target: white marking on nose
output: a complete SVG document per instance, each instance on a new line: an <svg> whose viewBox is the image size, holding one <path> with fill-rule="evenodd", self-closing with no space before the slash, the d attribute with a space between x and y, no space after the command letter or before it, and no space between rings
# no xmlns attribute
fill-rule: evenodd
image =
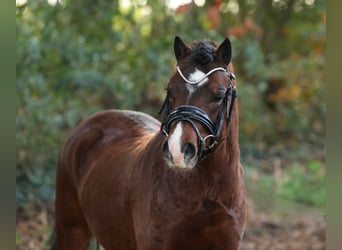
<svg viewBox="0 0 342 250"><path fill-rule="evenodd" d="M196 81L200 80L204 75L205 77L205 73L200 70L196 68L195 67L195 71L189 75L189 80L192 81ZM191 95L195 90L197 88L201 86L207 82L208 81L208 77L207 77L202 80L202 81L197 84L188 84L186 85L188 90L190 94Z"/></svg>
<svg viewBox="0 0 342 250"><path fill-rule="evenodd" d="M181 139L183 131L181 122L179 122L176 126L175 130L173 132L168 141L169 150L172 156L173 162L176 166L182 168L186 168L186 165L184 161L184 155L181 151Z"/></svg>

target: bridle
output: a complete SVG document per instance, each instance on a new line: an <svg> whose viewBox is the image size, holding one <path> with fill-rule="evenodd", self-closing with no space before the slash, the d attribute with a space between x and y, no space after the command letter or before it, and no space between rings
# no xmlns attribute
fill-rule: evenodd
<svg viewBox="0 0 342 250"><path fill-rule="evenodd" d="M222 105L217 117L216 121L212 121L207 113L198 107L190 105L182 105L177 107L174 111L170 112L169 94L167 95L159 113L160 115L164 110L160 132L167 138L171 128L172 123L181 121L185 121L190 123L196 133L198 140L198 157L202 159L217 148L219 144L218 139L222 129L224 115L227 114L227 121L230 123L237 94L236 87L232 85L232 80L235 79L235 75L222 67L215 68L211 70L198 80L194 81L188 80L183 74L179 66L177 66L177 71L181 77L187 84L196 85L202 81L207 77L217 71L222 71L229 77L228 87L223 100ZM209 133L207 136L203 137L200 133L198 128L194 121L201 123L206 128ZM211 139L211 144L206 148L206 140Z"/></svg>

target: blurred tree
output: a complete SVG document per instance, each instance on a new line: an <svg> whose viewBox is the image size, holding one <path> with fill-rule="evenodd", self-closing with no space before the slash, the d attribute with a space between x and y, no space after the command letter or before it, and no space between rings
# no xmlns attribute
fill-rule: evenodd
<svg viewBox="0 0 342 250"><path fill-rule="evenodd" d="M172 47L174 36L179 34L187 42L198 39L209 38L219 42L228 35L233 43L233 59L239 82L239 91L241 110L241 145L264 143L270 145L285 138L294 142L308 142L322 149L324 130L324 88L325 0L263 0L259 1L221 0L192 1L175 9L170 9L164 0L96 1L51 1L29 0L16 8L17 50L16 56L17 96L16 142L17 150L17 201L21 202L36 199L52 199L55 169L58 152L69 131L82 119L92 113L103 109L114 108L136 109L155 115L164 96L164 88L173 69L174 61Z"/></svg>

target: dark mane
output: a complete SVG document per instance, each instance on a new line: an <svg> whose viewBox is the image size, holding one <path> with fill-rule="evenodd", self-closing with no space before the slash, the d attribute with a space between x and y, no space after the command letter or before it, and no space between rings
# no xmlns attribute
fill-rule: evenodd
<svg viewBox="0 0 342 250"><path fill-rule="evenodd" d="M192 43L191 48L192 49L191 53L189 57L189 63L196 65L203 66L205 66L209 64L214 61L215 58L216 44L211 41L207 40L202 40L204 41L197 41Z"/></svg>

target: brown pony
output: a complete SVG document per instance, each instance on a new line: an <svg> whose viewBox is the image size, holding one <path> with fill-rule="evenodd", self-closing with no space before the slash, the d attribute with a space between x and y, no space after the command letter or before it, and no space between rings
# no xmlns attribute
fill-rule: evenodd
<svg viewBox="0 0 342 250"><path fill-rule="evenodd" d="M219 47L208 41L195 42L189 47L177 36L174 43L174 50L177 61L177 69L170 79L167 88L167 95L161 111L163 115L162 123L148 115L133 111L110 110L98 113L81 122L71 134L61 151L58 164L56 187L56 231L57 249L62 250L78 250L87 249L90 239L94 237L106 249L128 250L132 249L147 250L227 249L231 250L238 249L243 234L245 218L245 194L238 139L238 106L234 105L236 93L236 85L231 64L231 43L226 38Z"/></svg>

